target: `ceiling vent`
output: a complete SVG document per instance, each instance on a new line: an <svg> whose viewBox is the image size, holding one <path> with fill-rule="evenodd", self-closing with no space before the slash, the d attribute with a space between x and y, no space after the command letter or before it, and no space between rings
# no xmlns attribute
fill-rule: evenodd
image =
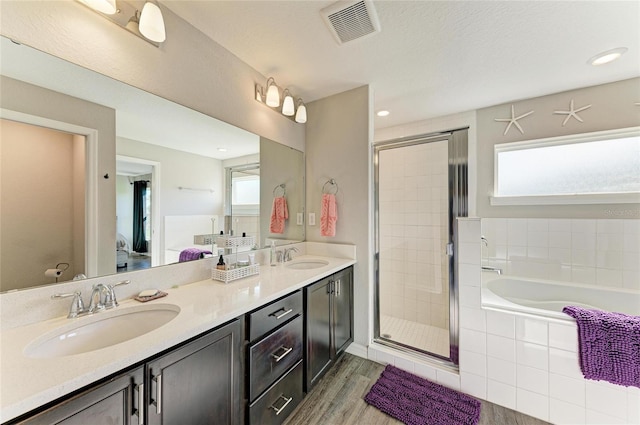
<svg viewBox="0 0 640 425"><path fill-rule="evenodd" d="M358 1L340 1L325 8L320 11L322 16L330 31L338 43L342 44L380 32L380 24L372 1L366 0Z"/></svg>

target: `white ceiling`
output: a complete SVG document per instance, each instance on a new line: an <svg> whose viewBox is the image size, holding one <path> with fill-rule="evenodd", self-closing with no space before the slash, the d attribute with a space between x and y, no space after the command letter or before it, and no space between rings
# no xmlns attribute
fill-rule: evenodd
<svg viewBox="0 0 640 425"><path fill-rule="evenodd" d="M640 1L374 1L381 27L381 33L339 46L325 26L319 11L334 1L222 1L160 0L167 7L264 75L273 76L281 87L289 87L293 93L308 102L366 84L373 87L375 110L387 109L392 113L386 118L375 117L375 127L380 128L567 90L640 76ZM587 65L587 60L597 53L622 46L630 50L618 61L597 67ZM171 27L166 32L171 38Z"/></svg>

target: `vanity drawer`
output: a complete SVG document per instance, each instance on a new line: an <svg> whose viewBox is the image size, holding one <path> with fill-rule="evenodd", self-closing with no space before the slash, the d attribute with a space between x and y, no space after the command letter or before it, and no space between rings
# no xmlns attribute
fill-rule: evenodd
<svg viewBox="0 0 640 425"><path fill-rule="evenodd" d="M299 290L254 312L249 314L249 341L252 341L260 337L286 322L298 314L302 312L303 304L302 292Z"/></svg>
<svg viewBox="0 0 640 425"><path fill-rule="evenodd" d="M249 347L249 384L249 400L254 400L266 389L302 358L303 352L303 320L301 314L281 328L255 344Z"/></svg>
<svg viewBox="0 0 640 425"><path fill-rule="evenodd" d="M249 425L277 425L282 423L296 407L303 398L303 362L300 360L296 366L291 370L249 407Z"/></svg>

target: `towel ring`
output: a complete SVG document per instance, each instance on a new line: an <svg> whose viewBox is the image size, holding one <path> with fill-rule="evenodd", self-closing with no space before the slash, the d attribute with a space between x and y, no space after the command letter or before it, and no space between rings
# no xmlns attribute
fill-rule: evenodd
<svg viewBox="0 0 640 425"><path fill-rule="evenodd" d="M338 185L334 179L330 179L323 185L322 189L322 193L325 194L337 194L337 193L339 189ZM327 188L327 185L331 185L331 186ZM330 190L334 190L333 192Z"/></svg>
<svg viewBox="0 0 640 425"><path fill-rule="evenodd" d="M277 192L279 188L282 189L282 194L280 195L279 196L285 196L286 194L286 188L285 184L280 184L276 186L273 191L273 195L274 197L278 197Z"/></svg>

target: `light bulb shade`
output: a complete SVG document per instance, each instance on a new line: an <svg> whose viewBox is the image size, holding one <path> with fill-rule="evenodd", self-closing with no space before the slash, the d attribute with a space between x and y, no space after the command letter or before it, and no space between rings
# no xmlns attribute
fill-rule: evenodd
<svg viewBox="0 0 640 425"><path fill-rule="evenodd" d="M267 85L266 104L271 107L278 107L280 104L280 97L278 88L273 78L269 78L267 81Z"/></svg>
<svg viewBox="0 0 640 425"><path fill-rule="evenodd" d="M295 121L299 123L306 123L307 119L307 113L305 105L301 102L300 101L295 117Z"/></svg>
<svg viewBox="0 0 640 425"><path fill-rule="evenodd" d="M293 116L295 112L294 102L293 98L288 92L288 90L285 90L285 91L282 110L282 114L286 116Z"/></svg>
<svg viewBox="0 0 640 425"><path fill-rule="evenodd" d="M160 43L165 41L166 37L165 27L163 17L160 8L154 3L146 2L143 7L139 21L139 31L143 36L152 41Z"/></svg>
<svg viewBox="0 0 640 425"><path fill-rule="evenodd" d="M83 3L95 10L102 13L111 15L116 13L117 8L116 7L116 0L79 0Z"/></svg>

